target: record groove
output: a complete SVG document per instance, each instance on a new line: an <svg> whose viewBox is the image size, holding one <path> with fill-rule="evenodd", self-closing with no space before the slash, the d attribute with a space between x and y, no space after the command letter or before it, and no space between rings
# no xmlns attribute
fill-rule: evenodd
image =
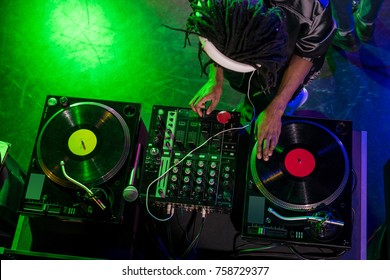
<svg viewBox="0 0 390 280"><path fill-rule="evenodd" d="M47 121L42 129L37 142L37 160L43 171L53 182L65 187L76 187L63 176L59 161L64 161L67 173L74 179L90 187L96 186L105 182L112 178L121 168L125 162L129 153L130 147L130 134L129 129L121 115L112 108L106 105L95 102L79 102L57 112Z"/></svg>
<svg viewBox="0 0 390 280"><path fill-rule="evenodd" d="M334 201L342 192L348 181L350 167L347 153L342 143L335 134L325 127L317 123L306 120L295 120L284 122L278 144L274 151L273 156L267 161L257 159L257 141L252 150L250 161L250 167L252 176L257 187L266 198L273 203L285 209L297 211L306 211L315 209L321 206L328 205Z"/></svg>

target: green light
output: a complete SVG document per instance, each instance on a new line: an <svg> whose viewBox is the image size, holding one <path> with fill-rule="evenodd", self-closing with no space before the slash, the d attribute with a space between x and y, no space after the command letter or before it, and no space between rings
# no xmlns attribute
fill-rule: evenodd
<svg viewBox="0 0 390 280"><path fill-rule="evenodd" d="M5 71L19 88L27 87L22 91L43 101L47 94L80 97L98 98L108 100L126 100L137 102L144 99L145 95L156 95L155 103L163 102L166 98L155 93L160 92L164 85L172 79L171 73L180 60L180 56L174 56L174 45L181 52L182 35L162 27L162 23L169 23L165 16L155 12L166 5L163 1L156 1L151 4L147 1L111 0L15 0L9 5L0 4L1 10L6 16L0 20L4 22L0 40L4 55L0 59L0 64L10 68ZM178 62L173 65L175 58Z"/></svg>
<svg viewBox="0 0 390 280"><path fill-rule="evenodd" d="M50 35L50 40L56 45L59 56L77 63L82 67L90 68L94 68L99 65L109 62L113 57L111 49L114 41L114 34L110 21L106 18L102 7L95 3L86 3L82 1L72 0L58 4L52 11L48 24L48 31Z"/></svg>

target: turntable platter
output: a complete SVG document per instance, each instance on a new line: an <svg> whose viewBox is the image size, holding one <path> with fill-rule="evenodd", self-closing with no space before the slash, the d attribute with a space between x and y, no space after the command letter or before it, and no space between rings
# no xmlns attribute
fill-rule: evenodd
<svg viewBox="0 0 390 280"><path fill-rule="evenodd" d="M37 160L44 173L54 182L62 186L69 187L74 187L73 183L69 182L62 173L60 162L64 161L69 175L76 180L91 187L98 185L112 178L121 168L125 162L128 156L130 148L130 133L127 125L121 115L109 106L95 102L79 102L72 105L55 113L51 117L45 124L39 135L37 143Z"/></svg>
<svg viewBox="0 0 390 280"><path fill-rule="evenodd" d="M250 168L253 179L260 192L271 202L285 209L297 211L306 211L315 209L321 206L328 205L336 199L343 190L347 183L350 169L348 155L343 144L334 133L327 128L318 123L312 122L309 120L284 121L278 144L274 151L273 155L268 161L258 160L256 156L257 148L257 142L253 148L250 160Z"/></svg>

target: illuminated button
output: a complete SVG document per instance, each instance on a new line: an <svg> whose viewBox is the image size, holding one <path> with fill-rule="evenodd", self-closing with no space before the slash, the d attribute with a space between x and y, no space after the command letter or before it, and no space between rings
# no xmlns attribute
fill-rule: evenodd
<svg viewBox="0 0 390 280"><path fill-rule="evenodd" d="M224 124L228 123L231 118L231 114L229 112L225 111L222 111L217 114L217 121L222 124Z"/></svg>
<svg viewBox="0 0 390 280"><path fill-rule="evenodd" d="M258 235L264 235L265 233L265 231L263 227L259 227L258 230Z"/></svg>

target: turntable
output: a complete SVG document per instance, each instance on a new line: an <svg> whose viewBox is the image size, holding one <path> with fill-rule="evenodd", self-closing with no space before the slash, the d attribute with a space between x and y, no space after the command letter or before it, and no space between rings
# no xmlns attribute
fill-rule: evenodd
<svg viewBox="0 0 390 280"><path fill-rule="evenodd" d="M127 186L134 149L137 144L138 131L140 122L140 104L53 96L48 96L46 102L27 177L24 197L19 210L26 215L51 216L61 219L103 221L113 223L121 223L124 204L122 196L123 189Z"/></svg>
<svg viewBox="0 0 390 280"><path fill-rule="evenodd" d="M256 159L257 143L254 139L251 145L247 171L246 190L242 234L244 238L291 244L332 247L348 249L351 245L351 191L353 179L351 173L352 125L351 121L306 118L298 117L284 117L281 135L272 157L267 161Z"/></svg>

